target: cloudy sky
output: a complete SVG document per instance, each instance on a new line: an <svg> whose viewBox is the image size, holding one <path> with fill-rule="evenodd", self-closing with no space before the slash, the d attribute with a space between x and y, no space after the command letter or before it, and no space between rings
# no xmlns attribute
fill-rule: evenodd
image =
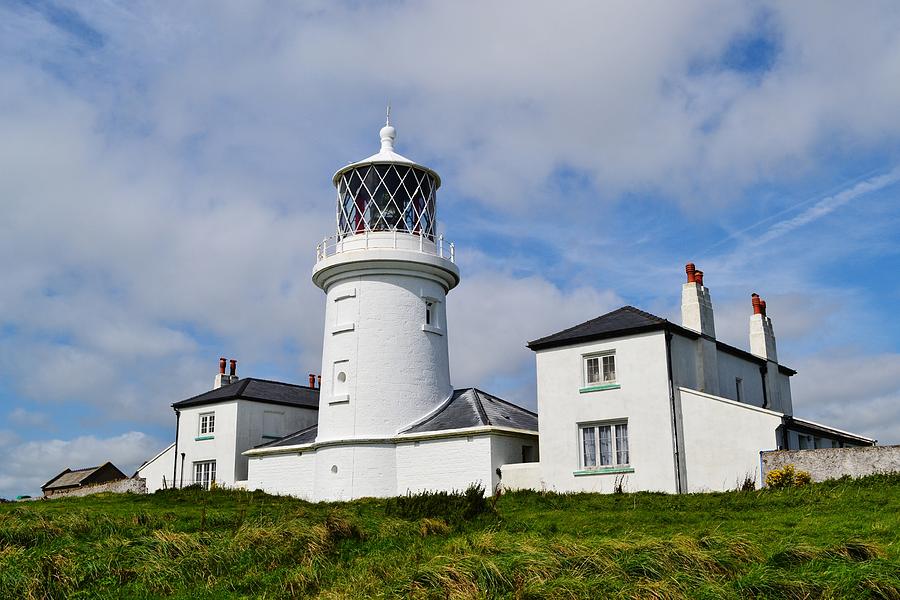
<svg viewBox="0 0 900 600"><path fill-rule="evenodd" d="M49 2L0 2L0 497L32 492L60 469L112 461L129 471L173 438L172 402L210 389L220 355L239 359L239 375L303 382L320 361L323 295L310 281L315 244L333 230L334 195L329 177L340 166L375 152L386 103L392 102L398 151L442 173L438 204L441 231L456 243L463 282L449 297L451 369L456 386L477 386L530 407L535 406L533 358L523 343L628 303L677 321L684 262L696 261L713 293L719 338L746 349L750 292L763 294L773 318L782 362L800 371L793 383L796 414L876 437L883 443L900 443L900 48L900 4L893 2L459 2Z"/></svg>

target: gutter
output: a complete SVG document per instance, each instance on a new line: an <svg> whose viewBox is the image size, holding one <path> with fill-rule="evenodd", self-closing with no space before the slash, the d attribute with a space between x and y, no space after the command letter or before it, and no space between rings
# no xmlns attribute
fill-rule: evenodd
<svg viewBox="0 0 900 600"><path fill-rule="evenodd" d="M180 412L178 409L174 409L176 414L176 434L175 439L173 471L172 485L173 489L176 486L177 478L178 445L178 441L180 421Z"/></svg>
<svg viewBox="0 0 900 600"><path fill-rule="evenodd" d="M445 430L434 432L428 432L401 434L388 437L367 437L331 440L286 446L281 446L254 448L244 451L242 455L251 457L275 454L287 454L315 450L319 448L333 446L376 444L397 444L423 440L465 437L472 435L500 434L516 437L535 437L539 435L537 431L498 426L480 426L474 427Z"/></svg>
<svg viewBox="0 0 900 600"><path fill-rule="evenodd" d="M683 493L683 484L681 478L681 459L679 451L679 438L678 434L679 426L675 398L675 388L673 378L671 343L672 335L671 331L666 329L665 334L667 373L669 391L670 411L672 426L673 460L675 473L676 493Z"/></svg>

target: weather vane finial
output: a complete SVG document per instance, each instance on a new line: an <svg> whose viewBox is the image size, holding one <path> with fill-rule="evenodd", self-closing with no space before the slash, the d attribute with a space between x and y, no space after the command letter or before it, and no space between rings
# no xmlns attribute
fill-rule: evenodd
<svg viewBox="0 0 900 600"><path fill-rule="evenodd" d="M386 112L386 126L389 126L390 124L391 105L388 101Z"/></svg>

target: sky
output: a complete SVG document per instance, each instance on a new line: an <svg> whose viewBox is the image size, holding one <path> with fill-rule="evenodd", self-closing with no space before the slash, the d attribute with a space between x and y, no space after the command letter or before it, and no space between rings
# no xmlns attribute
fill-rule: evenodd
<svg viewBox="0 0 900 600"><path fill-rule="evenodd" d="M712 293L718 338L747 350L751 292L763 295L774 323L780 361L798 371L792 386L795 415L900 444L900 158L900 3L886 2L529 2L253 2L0 1L0 477L0 498L35 492L58 471L112 461L128 473L169 443L175 434L171 403L211 389L220 356L238 359L238 374L301 383L320 368L324 295L310 280L317 242L334 232L334 170L376 152L386 104L391 103L397 151L440 172L438 227L455 244L463 281L447 298L451 371L455 387L477 387L531 408L536 407L534 359L524 343L629 304L678 322L684 263L695 261Z"/></svg>

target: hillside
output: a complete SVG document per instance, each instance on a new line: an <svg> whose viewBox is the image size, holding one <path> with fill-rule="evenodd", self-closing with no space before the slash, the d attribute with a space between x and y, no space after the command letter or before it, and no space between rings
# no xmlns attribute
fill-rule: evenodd
<svg viewBox="0 0 900 600"><path fill-rule="evenodd" d="M0 596L12 598L215 598L350 597L689 598L900 598L900 474L811 485L796 489L679 496L645 493L600 496L518 493L502 496L495 504L466 496L357 501L343 504L314 504L256 492L180 490L146 496L117 495L0 505Z"/></svg>

